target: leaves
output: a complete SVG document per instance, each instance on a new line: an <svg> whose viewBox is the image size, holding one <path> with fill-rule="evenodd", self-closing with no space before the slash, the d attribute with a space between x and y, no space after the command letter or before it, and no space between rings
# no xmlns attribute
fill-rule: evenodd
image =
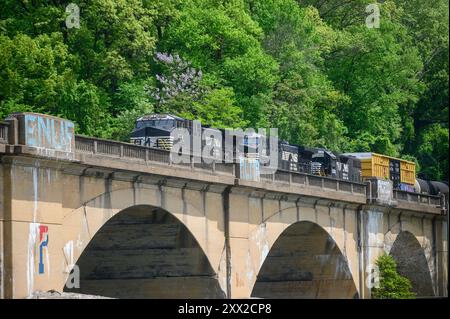
<svg viewBox="0 0 450 319"><path fill-rule="evenodd" d="M372 288L372 298L377 299L410 299L415 298L415 294L411 291L412 287L411 282L407 278L400 275L397 271L397 266L393 258L389 255L382 255L377 259L376 264L379 268L380 282L380 288Z"/></svg>
<svg viewBox="0 0 450 319"><path fill-rule="evenodd" d="M228 0L80 0L80 28L68 29L64 22L67 15L64 1L25 1L5 0L0 15L0 118L14 111L31 111L48 113L68 118L76 122L77 133L127 140L135 119L147 112L168 112L187 117L201 119L206 124L221 127L277 127L281 138L295 144L326 147L336 151L374 151L389 155L412 157L420 163L422 177L448 180L448 1L392 0L379 2L381 17L380 29L368 29L365 24L369 0Z"/></svg>

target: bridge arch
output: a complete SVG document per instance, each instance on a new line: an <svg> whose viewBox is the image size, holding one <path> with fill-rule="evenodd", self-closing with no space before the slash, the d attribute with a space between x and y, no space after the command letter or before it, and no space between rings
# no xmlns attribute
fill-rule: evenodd
<svg viewBox="0 0 450 319"><path fill-rule="evenodd" d="M431 297L436 296L433 287L432 274L429 266L430 262L426 257L424 249L414 234L409 231L401 231L396 237L390 249L389 254L393 257L397 264L397 269L400 274L410 280L412 285L412 289L418 297Z"/></svg>
<svg viewBox="0 0 450 319"><path fill-rule="evenodd" d="M224 298L225 284L220 278L225 257L221 253L224 243L219 240L212 242L207 240L209 234L221 233L223 225L220 220L210 221L196 204L192 204L179 192L159 187L137 187L120 189L105 193L92 199L66 216L63 223L62 234L65 243L64 247L66 282L74 263L80 268L80 289L67 289L66 285L64 290L122 298ZM218 227L208 226L211 222ZM199 219L206 220L198 224ZM170 195L170 200L165 199Z"/></svg>
<svg viewBox="0 0 450 319"><path fill-rule="evenodd" d="M324 227L313 221L297 219L280 227L280 223L273 223L270 219L279 219L279 216L274 216L260 226L267 233L276 232L275 240L270 244L266 241L261 258L264 258L253 286L251 297L262 298L339 298L358 298L358 293L352 273L348 263L347 257L343 254L338 242L334 240L333 231ZM282 214L289 219L289 212L285 210ZM256 231L261 232L261 229Z"/></svg>

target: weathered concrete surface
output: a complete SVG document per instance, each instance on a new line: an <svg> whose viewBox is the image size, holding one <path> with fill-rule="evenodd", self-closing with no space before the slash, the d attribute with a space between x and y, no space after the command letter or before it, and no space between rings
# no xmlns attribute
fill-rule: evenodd
<svg viewBox="0 0 450 319"><path fill-rule="evenodd" d="M270 250L260 270L252 292L252 297L273 298L353 298L357 297L357 290L346 258L341 252L334 241L328 233L316 224L311 222L299 222L288 227L276 241Z"/></svg>
<svg viewBox="0 0 450 319"><path fill-rule="evenodd" d="M224 298L225 294L220 287L212 267L199 245L183 224L170 214L158 208L146 206L136 206L125 210L110 219L95 235L83 252L77 263L80 269L81 278L80 289L66 289L66 291L80 292L84 294L94 294L117 298Z"/></svg>
<svg viewBox="0 0 450 319"><path fill-rule="evenodd" d="M404 231L399 234L390 251L390 255L393 257L397 264L397 268L400 274L410 279L412 285L412 289L419 297L431 297L435 296L435 292L433 290L433 283L427 260L423 249L413 234L407 231Z"/></svg>
<svg viewBox="0 0 450 319"><path fill-rule="evenodd" d="M207 174L197 177L189 175L176 176L136 172L132 168L121 170L29 156L6 155L1 157L0 174L1 289L3 298L25 298L38 290L63 290L73 265L78 264L81 269L81 291L95 295L129 298L138 297L212 298L217 297L248 298L252 296L295 298L368 298L371 294L366 284L367 268L382 252L396 255L395 242L400 233L407 231L412 234L419 245L398 244L423 253L426 262L417 270L406 265L405 275L411 278L417 290L429 294L431 286L435 296L446 295L447 244L446 221L440 216L359 203L359 198L326 198L324 193L277 192L276 189L229 184L226 178L210 179Z"/></svg>
<svg viewBox="0 0 450 319"><path fill-rule="evenodd" d="M447 226L446 219L414 212L373 206L367 206L364 213L360 218L362 237L362 248L364 252L363 265L364 269L374 264L377 257L382 254L391 254L399 264L399 271L413 283L413 289L419 297L442 296L447 296L447 262L448 254L446 230ZM366 284L363 293L368 297L370 292Z"/></svg>

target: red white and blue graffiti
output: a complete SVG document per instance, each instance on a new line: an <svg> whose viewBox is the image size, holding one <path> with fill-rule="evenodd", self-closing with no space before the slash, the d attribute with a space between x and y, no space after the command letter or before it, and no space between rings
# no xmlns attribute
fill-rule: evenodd
<svg viewBox="0 0 450 319"><path fill-rule="evenodd" d="M39 274L44 274L45 272L43 257L43 249L48 246L49 239L48 232L48 226L39 225Z"/></svg>

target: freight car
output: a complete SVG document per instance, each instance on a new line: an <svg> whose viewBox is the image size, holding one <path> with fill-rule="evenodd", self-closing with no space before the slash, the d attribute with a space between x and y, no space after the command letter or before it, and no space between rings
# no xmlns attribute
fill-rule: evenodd
<svg viewBox="0 0 450 319"><path fill-rule="evenodd" d="M345 156L353 156L361 160L361 174L363 179L373 177L385 179L390 179L393 183L394 188L412 192L414 191L415 177L415 163L413 162L380 154L367 152L368 153L346 153Z"/></svg>
<svg viewBox="0 0 450 319"><path fill-rule="evenodd" d="M326 176L348 181L361 182L361 164L360 160L353 156L347 156L342 154L338 154L322 148L314 148L290 144L284 141L285 142L279 142L279 169L293 171L322 176Z"/></svg>
<svg viewBox="0 0 450 319"><path fill-rule="evenodd" d="M444 195L445 199L445 200L448 204L449 198L449 187L447 183L446 182L430 181L417 178L414 186L414 190L416 193L420 193L434 195Z"/></svg>

